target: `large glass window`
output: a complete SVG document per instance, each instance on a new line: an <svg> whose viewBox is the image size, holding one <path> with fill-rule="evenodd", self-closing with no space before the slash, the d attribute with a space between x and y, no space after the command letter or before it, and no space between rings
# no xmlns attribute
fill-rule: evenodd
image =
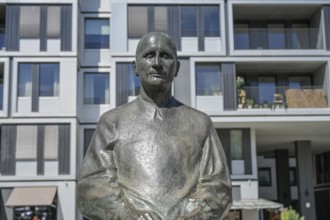
<svg viewBox="0 0 330 220"><path fill-rule="evenodd" d="M128 37L131 38L139 38L141 37L148 32L148 14L147 7L145 6L129 6L128 9Z"/></svg>
<svg viewBox="0 0 330 220"><path fill-rule="evenodd" d="M206 37L215 37L220 36L220 34L219 27L220 27L219 23L220 18L219 17L219 7L217 6L205 6L203 7L204 21L204 32Z"/></svg>
<svg viewBox="0 0 330 220"><path fill-rule="evenodd" d="M84 76L84 84L85 82L84 89L84 104L109 104L109 73L85 73Z"/></svg>
<svg viewBox="0 0 330 220"><path fill-rule="evenodd" d="M276 86L275 77L258 77L258 79L259 99L262 104L269 104L273 103L274 97L275 92L276 94Z"/></svg>
<svg viewBox="0 0 330 220"><path fill-rule="evenodd" d="M316 31L313 30L315 29L309 29L309 25L305 23L295 23L297 24L292 24L292 48L295 49L311 49L310 44L310 36L317 35ZM313 31L311 34L310 31Z"/></svg>
<svg viewBox="0 0 330 220"><path fill-rule="evenodd" d="M181 35L184 37L193 37L197 36L197 7L195 6L181 6Z"/></svg>
<svg viewBox="0 0 330 220"><path fill-rule="evenodd" d="M19 64L18 75L18 96L22 97L31 96L32 92L32 65L30 64Z"/></svg>
<svg viewBox="0 0 330 220"><path fill-rule="evenodd" d="M307 76L299 76L295 77L289 77L289 88L296 89L309 89L311 85L311 77Z"/></svg>
<svg viewBox="0 0 330 220"><path fill-rule="evenodd" d="M20 37L23 38L38 38L40 34L40 6L21 6L20 9Z"/></svg>
<svg viewBox="0 0 330 220"><path fill-rule="evenodd" d="M222 89L221 82L221 71L220 64L197 64L195 69L196 75L196 95L199 96L211 96L220 95Z"/></svg>
<svg viewBox="0 0 330 220"><path fill-rule="evenodd" d="M269 49L285 49L285 33L284 24L283 24L277 23L279 24L268 24L268 41Z"/></svg>
<svg viewBox="0 0 330 220"><path fill-rule="evenodd" d="M234 41L235 45L235 49L249 49L250 47L250 42L249 25L247 24L235 24L235 37Z"/></svg>
<svg viewBox="0 0 330 220"><path fill-rule="evenodd" d="M39 96L58 96L59 94L59 65L57 64L40 64L40 68L39 85Z"/></svg>
<svg viewBox="0 0 330 220"><path fill-rule="evenodd" d="M230 130L230 134L231 152L231 160L243 160L243 132L240 128L240 130Z"/></svg>
<svg viewBox="0 0 330 220"><path fill-rule="evenodd" d="M85 49L96 49L109 48L109 40L110 42L109 35L109 19L97 18L89 18L85 19Z"/></svg>
<svg viewBox="0 0 330 220"><path fill-rule="evenodd" d="M38 86L39 96L59 96L59 64L55 63L46 63L38 64L24 63L20 63L18 69L18 96L22 97L26 97L31 96L32 92L32 86ZM38 80L39 84L33 85L33 78L36 78L39 77Z"/></svg>

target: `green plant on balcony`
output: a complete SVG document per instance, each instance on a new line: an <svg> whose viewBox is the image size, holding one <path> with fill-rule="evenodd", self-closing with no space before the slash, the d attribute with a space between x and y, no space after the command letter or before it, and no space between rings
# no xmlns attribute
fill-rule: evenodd
<svg viewBox="0 0 330 220"><path fill-rule="evenodd" d="M236 88L238 104L238 108L243 108L246 103L246 92L242 87L245 83L245 81L243 77L237 76L236 81Z"/></svg>
<svg viewBox="0 0 330 220"><path fill-rule="evenodd" d="M298 213L293 209L291 208L293 207L288 207L290 208L285 208L281 213L281 220L304 220L304 217L299 215L299 213Z"/></svg>
<svg viewBox="0 0 330 220"><path fill-rule="evenodd" d="M252 107L254 104L254 99L246 99L246 103L248 108L252 108Z"/></svg>

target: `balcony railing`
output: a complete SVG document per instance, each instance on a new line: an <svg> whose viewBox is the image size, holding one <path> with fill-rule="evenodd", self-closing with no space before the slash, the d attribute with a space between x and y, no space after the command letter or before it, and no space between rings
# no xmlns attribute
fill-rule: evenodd
<svg viewBox="0 0 330 220"><path fill-rule="evenodd" d="M235 49L241 50L258 49L270 50L277 49L323 49L318 47L317 48L318 42L319 29L315 28L235 28L234 33L234 39Z"/></svg>
<svg viewBox="0 0 330 220"><path fill-rule="evenodd" d="M321 87L314 86L302 87L292 87L292 88L285 86L258 86L254 87L244 86L238 90L237 98L238 108L266 108L270 109L279 108L327 108L328 104L325 90Z"/></svg>

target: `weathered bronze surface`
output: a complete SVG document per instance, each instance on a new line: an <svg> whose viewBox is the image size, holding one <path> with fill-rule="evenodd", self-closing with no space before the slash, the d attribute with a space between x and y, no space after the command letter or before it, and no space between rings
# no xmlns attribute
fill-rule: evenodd
<svg viewBox="0 0 330 220"><path fill-rule="evenodd" d="M120 219L124 220L135 219L155 220L160 219L166 220L187 219L222 219L228 211L232 202L230 177L223 149L210 118L205 114L182 104L171 95L172 82L180 67L174 42L165 34L152 32L143 36L138 45L136 53L136 61L133 66L141 81L141 91L137 99L127 104L111 110L101 116L84 161L77 187L77 199L80 210L87 217L93 220L99 220Z"/></svg>

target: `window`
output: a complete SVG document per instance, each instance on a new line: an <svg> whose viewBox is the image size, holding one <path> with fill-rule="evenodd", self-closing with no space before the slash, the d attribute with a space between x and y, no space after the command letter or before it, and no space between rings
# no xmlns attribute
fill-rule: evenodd
<svg viewBox="0 0 330 220"><path fill-rule="evenodd" d="M94 128L90 128L88 129L84 129L84 155L85 155L87 151L91 141L94 134L95 130Z"/></svg>
<svg viewBox="0 0 330 220"><path fill-rule="evenodd" d="M61 20L60 22L61 14L61 8L58 6L48 6L47 9L48 10L47 17L47 37L52 38L59 38L60 36L60 30Z"/></svg>
<svg viewBox="0 0 330 220"><path fill-rule="evenodd" d="M259 94L259 98L262 104L270 104L272 103L274 98L274 94L276 93L276 84L275 77L258 77L258 84Z"/></svg>
<svg viewBox="0 0 330 220"><path fill-rule="evenodd" d="M193 37L197 36L197 8L194 6L181 6L181 35L184 37Z"/></svg>
<svg viewBox="0 0 330 220"><path fill-rule="evenodd" d="M59 94L59 65L57 64L40 64L39 67L40 67L39 86L39 96L58 96Z"/></svg>
<svg viewBox="0 0 330 220"><path fill-rule="evenodd" d="M311 77L307 76L302 76L298 77L299 76L295 77L289 77L289 88L296 89L309 89L311 86Z"/></svg>
<svg viewBox="0 0 330 220"><path fill-rule="evenodd" d="M168 31L168 14L167 7L163 6L155 6L154 9L154 30L157 32L162 32L167 33Z"/></svg>
<svg viewBox="0 0 330 220"><path fill-rule="evenodd" d="M131 96L138 96L140 92L140 79L136 74L132 66L133 65L128 64L128 95Z"/></svg>
<svg viewBox="0 0 330 220"><path fill-rule="evenodd" d="M205 6L203 7L204 23L204 31L205 37L215 37L220 36L220 32L219 30L220 24L219 26L220 21L219 14L219 7L217 6Z"/></svg>
<svg viewBox="0 0 330 220"><path fill-rule="evenodd" d="M147 6L129 6L128 9L128 34L129 38L139 38L141 37L148 32L148 15Z"/></svg>
<svg viewBox="0 0 330 220"><path fill-rule="evenodd" d="M296 186L297 184L296 172L296 168L295 167L291 167L289 168L290 182L290 186Z"/></svg>
<svg viewBox="0 0 330 220"><path fill-rule="evenodd" d="M109 74L107 73L85 73L84 76L84 83L85 81L84 90L85 88L84 95L84 104L109 104Z"/></svg>
<svg viewBox="0 0 330 220"><path fill-rule="evenodd" d="M16 145L16 159L19 160L36 160L37 154L37 127L32 125L25 125L23 126L17 126Z"/></svg>
<svg viewBox="0 0 330 220"><path fill-rule="evenodd" d="M93 18L89 18L85 19L85 49L98 49L109 48L109 41L110 43L109 36L109 19Z"/></svg>
<svg viewBox="0 0 330 220"><path fill-rule="evenodd" d="M32 92L32 65L30 64L19 64L18 83L18 96L22 97L27 96L31 96Z"/></svg>
<svg viewBox="0 0 330 220"><path fill-rule="evenodd" d="M297 24L292 24L292 38L291 36L292 42L292 48L295 49L312 49L310 44L311 40L310 37L311 36L316 33L310 32L314 29L310 29L308 24L306 23L295 23Z"/></svg>
<svg viewBox="0 0 330 220"><path fill-rule="evenodd" d="M243 155L243 134L242 130L230 130L230 138L231 156L231 160L244 160Z"/></svg>
<svg viewBox="0 0 330 220"><path fill-rule="evenodd" d="M222 89L221 82L221 71L220 64L197 64L195 69L196 75L196 95L199 96L211 96L220 95Z"/></svg>
<svg viewBox="0 0 330 220"><path fill-rule="evenodd" d="M259 186L270 186L272 185L271 180L271 169L268 167L264 168L259 168L258 171L258 178Z"/></svg>
<svg viewBox="0 0 330 220"><path fill-rule="evenodd" d="M277 24L268 24L268 41L269 49L285 49L285 33L284 24L279 23Z"/></svg>
<svg viewBox="0 0 330 220"><path fill-rule="evenodd" d="M38 38L40 34L40 6L21 6L20 11L20 37L23 38Z"/></svg>
<svg viewBox="0 0 330 220"><path fill-rule="evenodd" d="M44 159L47 160L57 160L58 158L58 140L59 134L58 129L59 131L58 125L46 125L45 127L45 131L44 144Z"/></svg>
<svg viewBox="0 0 330 220"><path fill-rule="evenodd" d="M249 30L249 25L247 24L241 24L237 23L236 25L235 23L235 40L235 49L249 49L250 47L250 42L249 35L250 37Z"/></svg>
<svg viewBox="0 0 330 220"><path fill-rule="evenodd" d="M31 97L33 88L38 88L39 96L59 96L59 64L53 63L32 64L30 63L20 63L18 67L18 97Z"/></svg>

